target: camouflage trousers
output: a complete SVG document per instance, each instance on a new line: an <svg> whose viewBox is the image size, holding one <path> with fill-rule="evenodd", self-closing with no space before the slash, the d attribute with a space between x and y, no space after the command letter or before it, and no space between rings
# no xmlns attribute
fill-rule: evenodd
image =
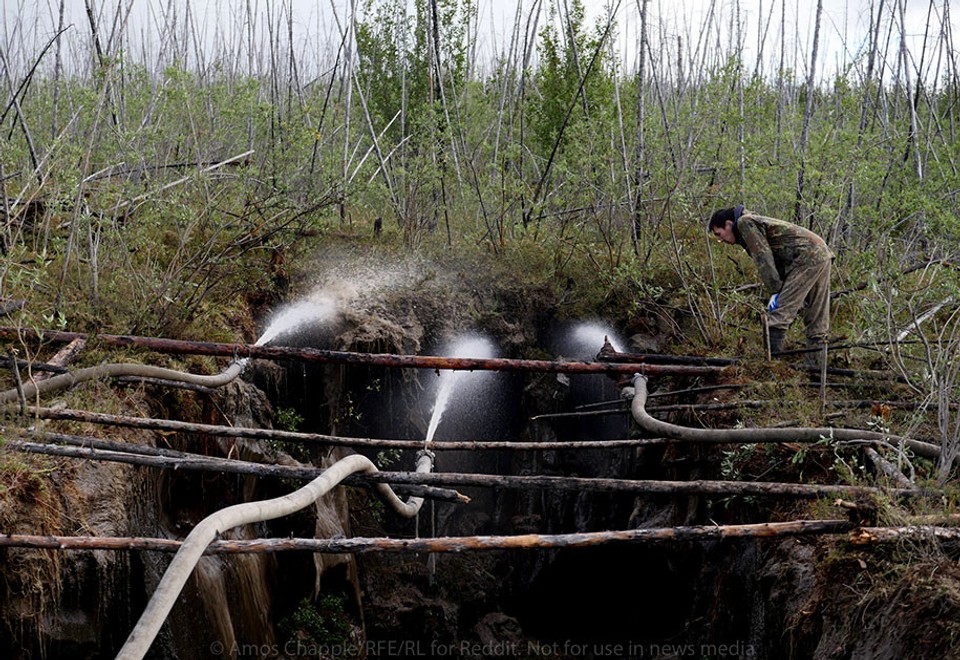
<svg viewBox="0 0 960 660"><path fill-rule="evenodd" d="M825 340L829 334L830 318L830 282L831 256L825 255L813 255L808 259L795 263L794 268L787 274L779 295L779 307L769 315L769 328L786 330L801 311L805 327L805 334L808 340L819 341Z"/></svg>

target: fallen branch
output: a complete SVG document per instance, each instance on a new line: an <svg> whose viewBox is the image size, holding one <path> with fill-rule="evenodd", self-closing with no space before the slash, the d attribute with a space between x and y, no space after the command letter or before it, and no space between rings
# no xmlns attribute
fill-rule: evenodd
<svg viewBox="0 0 960 660"><path fill-rule="evenodd" d="M154 195L165 191L171 188L186 183L195 177L190 175L165 184L155 191L144 193L127 201L121 202L114 207L115 212L127 206L134 208ZM249 150L229 158L206 166L198 170L197 174L203 174L240 160L244 159L254 153L254 150Z"/></svg>
<svg viewBox="0 0 960 660"><path fill-rule="evenodd" d="M56 353L47 363L49 366L60 369L62 372L66 372L66 366L82 351L86 344L86 339L79 338L72 341ZM50 377L49 372L39 374L33 377L34 381L44 380Z"/></svg>
<svg viewBox="0 0 960 660"><path fill-rule="evenodd" d="M864 452L868 458L880 472L890 478L896 483L898 487L906 488L910 488L916 485L908 478L895 466L885 459L871 447L867 447Z"/></svg>
<svg viewBox="0 0 960 660"><path fill-rule="evenodd" d="M926 526L907 526L903 527L866 527L858 529L850 534L850 542L855 545L864 545L887 542L899 542L907 539L914 540L955 540L960 539L960 528L954 527Z"/></svg>
<svg viewBox="0 0 960 660"><path fill-rule="evenodd" d="M850 531L854 526L847 520L799 520L787 522L755 524L692 526L546 535L540 534L399 539L383 538L322 539L292 538L238 540L220 539L209 544L204 554L270 553L288 551L304 551L318 553L420 552L440 553L479 550L581 548L620 543L679 541L711 541L739 538L774 538L793 536L842 534ZM175 552L183 545L181 541L159 538L119 537L46 536L14 534L0 534L0 547L13 547L67 550L138 550Z"/></svg>
<svg viewBox="0 0 960 660"><path fill-rule="evenodd" d="M782 406L780 399L745 399L723 402L694 403L684 404L668 404L649 407L645 410L649 413L684 412L702 412L744 409L755 409L767 406ZM915 410L925 407L930 408L929 404L901 401L877 400L834 400L826 402L826 407L844 409L858 409L882 407L910 410ZM531 421L553 419L610 416L629 413L628 404L621 400L622 408L599 410L582 410L560 413L546 413L530 417ZM952 409L957 409L960 405L955 403L950 405Z"/></svg>
<svg viewBox="0 0 960 660"><path fill-rule="evenodd" d="M20 310L24 308L26 304L26 300L5 300L0 302L0 316L4 316Z"/></svg>
<svg viewBox="0 0 960 660"><path fill-rule="evenodd" d="M60 374L68 372L65 367L59 367L50 364L30 361L29 360L17 359L15 363L17 368L29 370L31 372L47 372ZM8 367L12 367L14 363L7 356L0 356L0 365Z"/></svg>
<svg viewBox="0 0 960 660"><path fill-rule="evenodd" d="M918 496L926 493L918 489L887 489L846 485L824 484L799 484L776 482L749 482L706 480L680 481L648 480L636 480L535 475L524 476L450 473L438 473L427 475L393 472L383 472L369 476L370 480L393 484L418 483L442 486L502 488L530 490L537 489L581 491L594 491L657 495L763 496L809 498L845 495L852 497L882 494L893 496Z"/></svg>

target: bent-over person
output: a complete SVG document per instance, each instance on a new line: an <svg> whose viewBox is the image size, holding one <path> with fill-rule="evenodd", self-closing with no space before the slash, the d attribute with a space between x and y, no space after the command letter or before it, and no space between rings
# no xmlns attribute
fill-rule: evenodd
<svg viewBox="0 0 960 660"><path fill-rule="evenodd" d="M756 214L740 206L717 210L710 218L709 229L721 242L740 245L753 258L770 299L767 303L770 353L782 352L787 329L802 309L807 348L822 347L828 340L830 321L830 271L833 254L823 239L813 232L792 223ZM807 354L809 363L819 364L820 350Z"/></svg>

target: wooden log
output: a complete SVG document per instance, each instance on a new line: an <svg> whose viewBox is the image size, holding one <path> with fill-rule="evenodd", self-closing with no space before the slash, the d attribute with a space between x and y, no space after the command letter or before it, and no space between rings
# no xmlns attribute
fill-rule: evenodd
<svg viewBox="0 0 960 660"><path fill-rule="evenodd" d="M779 403L771 400L737 400L739 401L691 404L670 404L648 407L646 412L653 413L678 412L694 412L717 411L746 408L760 408L766 405L779 405ZM629 402L624 401L624 409L579 411L560 413L548 413L534 416L529 419L532 421L551 419L573 418L599 416L626 415L630 414Z"/></svg>
<svg viewBox="0 0 960 660"><path fill-rule="evenodd" d="M255 428L192 423L172 420L115 415L68 409L39 408L31 408L28 413L42 419L79 421L95 424L209 435L221 437L264 439L334 446L407 449L418 450L423 448L425 442L417 440L358 438ZM452 450L509 450L524 451L570 449L608 449L660 445L670 441L655 438L614 440L525 442L519 441L432 441L428 447L433 451Z"/></svg>
<svg viewBox="0 0 960 660"><path fill-rule="evenodd" d="M115 380L120 383L137 385L146 384L160 387L180 389L192 391L209 395L217 391L215 388L178 381L175 381L166 379L137 376L121 376Z"/></svg>
<svg viewBox="0 0 960 660"><path fill-rule="evenodd" d="M486 550L535 550L557 548L583 548L622 543L712 541L742 538L779 538L792 536L844 534L850 531L854 526L847 520L799 520L790 522L731 525L717 525L638 529L621 531L593 532L546 535L542 534L395 539L389 538L314 539L308 538L286 538L239 540L223 539L211 542L204 554L271 553L293 551L322 553L415 552L441 553ZM122 537L47 536L15 534L0 534L0 547L66 550L138 550L175 552L183 545L180 541L158 538Z"/></svg>
<svg viewBox="0 0 960 660"><path fill-rule="evenodd" d="M757 409L766 406L781 406L781 401L773 399L746 399L723 402L693 403L687 404L668 404L656 406L647 406L647 413L684 412L703 412L742 409ZM826 402L826 407L845 409L861 409L881 406L907 410L915 410L925 406L917 402L899 401L872 400L835 400ZM623 408L600 410L581 410L570 412L541 414L531 417L531 421L551 419L610 416L630 413L629 402L622 401ZM960 407L956 404L951 404L953 409ZM819 388L821 384L814 385Z"/></svg>
<svg viewBox="0 0 960 660"><path fill-rule="evenodd" d="M82 333L45 330L34 331L12 327L0 327L0 337L66 342L85 337L104 345L142 348L164 353L206 355L239 358L298 361L320 364L345 364L440 370L487 370L550 373L605 374L625 374L642 373L698 376L718 374L726 367L716 366L620 364L595 361L539 360L495 358L470 358L362 353L306 348L188 341L137 336L100 334L92 336Z"/></svg>
<svg viewBox="0 0 960 660"><path fill-rule="evenodd" d="M910 488L916 485L908 478L895 466L885 459L871 447L865 447L865 453L868 458L880 472L892 479L897 486L903 488Z"/></svg>
<svg viewBox="0 0 960 660"><path fill-rule="evenodd" d="M6 440L4 449L49 455L113 462L164 469L242 474L265 477L274 477L310 481L324 472L319 468L299 468L287 466L261 464L232 459L205 457L183 453L179 455L169 455L174 450L156 450L164 452L155 454L99 449L91 447L37 443L18 440ZM470 501L469 497L448 489L432 487L428 485L408 484L393 489L398 493L457 503L466 503ZM370 488L363 475L354 475L345 480L344 484L356 487ZM85 438L88 443L96 440ZM146 446L132 445L141 448Z"/></svg>
<svg viewBox="0 0 960 660"><path fill-rule="evenodd" d="M868 545L877 543L896 542L907 540L960 540L960 528L922 525L920 526L886 527L866 527L857 529L851 532L849 539L853 545Z"/></svg>
<svg viewBox="0 0 960 660"><path fill-rule="evenodd" d="M679 496L695 495L722 496L761 496L807 498L832 497L841 495L859 497L884 493L890 496L913 496L930 493L916 489L887 489L835 484L799 484L775 482L749 482L706 480L681 481L616 479L536 475L526 476L451 473L437 473L426 475L386 471L365 477L372 481L380 481L391 484L418 483L442 486L503 488L530 490L535 489L570 491L595 491L637 494Z"/></svg>
<svg viewBox="0 0 960 660"><path fill-rule="evenodd" d="M20 310L24 308L26 304L26 300L2 300L0 303L0 316L4 316Z"/></svg>
<svg viewBox="0 0 960 660"><path fill-rule="evenodd" d="M31 372L40 372L40 371L60 374L67 372L66 368L39 362L35 362L19 359L11 362L11 358L4 356L0 356L0 365L11 367L15 364L18 368L27 370Z"/></svg>
<svg viewBox="0 0 960 660"><path fill-rule="evenodd" d="M651 364L675 364L717 366L725 367L737 364L742 358L737 357L725 358L647 353L638 353L618 352L607 342L603 346L597 356L597 360L608 362L621 362Z"/></svg>
<svg viewBox="0 0 960 660"><path fill-rule="evenodd" d="M377 483L442 487L453 486L531 490L555 490L585 492L609 492L671 496L703 495L726 496L738 495L807 498L845 496L853 498L882 494L894 497L930 494L920 489L892 489L826 484L799 484L767 482L622 480L616 479L551 476L511 476L453 473L419 473L382 471L375 474L350 476L344 483L350 485ZM257 464L229 459L180 456L145 455L75 446L66 446L8 440L4 447L12 450L116 462L170 469L212 471L306 479L318 476L318 468L291 468L283 466Z"/></svg>
<svg viewBox="0 0 960 660"><path fill-rule="evenodd" d="M56 353L48 362L49 365L60 368L66 371L65 367L82 351L86 344L85 338L77 338L69 343ZM34 376L34 380L38 381L49 377L49 373L42 373Z"/></svg>

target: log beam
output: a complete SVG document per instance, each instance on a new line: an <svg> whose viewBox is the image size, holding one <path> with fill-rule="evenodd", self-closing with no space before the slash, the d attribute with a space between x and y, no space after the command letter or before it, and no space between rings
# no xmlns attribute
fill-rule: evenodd
<svg viewBox="0 0 960 660"><path fill-rule="evenodd" d="M883 494L894 497L924 495L928 492L918 489L891 489L829 484L799 484L772 482L631 480L556 476L524 476L452 473L383 472L352 476L343 483L351 485L381 483L412 486L502 488L525 490L547 490L603 492L673 496L701 495L716 496L765 496L810 499L841 496L851 498ZM253 463L231 459L202 457L184 453L177 455L144 455L126 451L104 450L80 446L67 446L10 440L4 445L12 450L87 459L108 461L170 469L206 471L232 472L262 476L278 476L307 479L319 475L319 468L299 468Z"/></svg>
<svg viewBox="0 0 960 660"><path fill-rule="evenodd" d="M297 361L320 364L344 364L441 370L487 370L549 373L602 374L625 374L642 373L699 376L720 373L726 367L671 364L656 365L607 363L598 361L539 360L494 358L471 358L363 353L277 346L262 346L239 343L219 343L178 340L137 336L80 333L48 330L35 331L12 327L0 327L0 337L61 342L70 342L80 338L103 345L141 348L163 353L205 355L238 358L252 358Z"/></svg>
<svg viewBox="0 0 960 660"><path fill-rule="evenodd" d="M37 407L27 409L27 416L51 420L66 420L111 426L181 432L231 438L263 439L331 446L407 449L418 450L424 448L424 442L420 440L361 438L235 426L216 425L150 418L108 414L80 410ZM525 451L571 449L594 449L631 448L658 445L673 441L655 438L606 440L525 442L521 441L433 441L428 445L432 451L451 450L508 450Z"/></svg>
<svg viewBox="0 0 960 660"><path fill-rule="evenodd" d="M307 538L289 538L238 540L221 539L211 543L204 554L271 553L289 551L303 551L319 553L407 552L452 553L483 550L535 550L557 548L583 548L622 543L709 541L742 538L766 538L811 535L830 535L847 533L853 529L853 524L845 520L799 520L787 522L732 525L692 526L546 535L542 534L394 539L390 538L313 539ZM134 537L48 536L15 534L0 534L0 547L64 550L137 550L175 552L183 545L181 541L167 539Z"/></svg>

